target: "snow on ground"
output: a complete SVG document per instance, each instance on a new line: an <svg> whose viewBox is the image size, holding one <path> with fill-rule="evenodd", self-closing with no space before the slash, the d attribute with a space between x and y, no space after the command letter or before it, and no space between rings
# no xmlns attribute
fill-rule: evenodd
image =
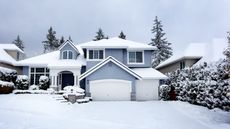
<svg viewBox="0 0 230 129"><path fill-rule="evenodd" d="M207 108L198 106L191 105L187 103L181 102L150 101L142 102L116 101L118 102L103 102L99 101L82 104L77 104L63 103L56 99L61 96L55 95L17 95L12 94L8 95L0 95L0 129L75 129L79 128L80 129L218 129L230 129L230 113L215 109L216 110L208 110Z"/></svg>

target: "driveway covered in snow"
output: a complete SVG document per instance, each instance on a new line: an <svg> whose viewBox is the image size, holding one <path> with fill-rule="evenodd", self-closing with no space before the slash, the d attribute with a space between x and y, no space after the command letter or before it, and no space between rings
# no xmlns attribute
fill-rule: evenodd
<svg viewBox="0 0 230 129"><path fill-rule="evenodd" d="M224 112L217 109L213 110L208 110L207 108L191 105L187 103L179 102L150 101L142 102L132 102L128 101L124 102L92 102L85 104L75 104L63 103L56 99L59 97L55 95L16 95L12 94L10 95L0 95L0 129L78 129L148 129L218 129L230 129L230 113Z"/></svg>

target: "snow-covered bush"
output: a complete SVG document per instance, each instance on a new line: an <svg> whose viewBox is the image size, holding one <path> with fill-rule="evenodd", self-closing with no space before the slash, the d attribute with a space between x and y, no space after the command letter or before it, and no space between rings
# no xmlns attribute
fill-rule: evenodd
<svg viewBox="0 0 230 129"><path fill-rule="evenodd" d="M9 82L13 82L14 83L17 77L17 73L16 70L13 70L8 68L0 67L0 80Z"/></svg>
<svg viewBox="0 0 230 129"><path fill-rule="evenodd" d="M49 87L49 78L46 76L40 76L39 81L39 88L45 90L47 90Z"/></svg>
<svg viewBox="0 0 230 129"><path fill-rule="evenodd" d="M39 90L39 86L35 85L31 85L30 87L29 85L29 90Z"/></svg>
<svg viewBox="0 0 230 129"><path fill-rule="evenodd" d="M23 90L27 90L29 87L29 81L28 76L24 75L18 75L16 81L16 85L17 89Z"/></svg>
<svg viewBox="0 0 230 129"><path fill-rule="evenodd" d="M12 93L12 92L14 88L14 83L10 82L2 81L0 79L0 94L5 94Z"/></svg>
<svg viewBox="0 0 230 129"><path fill-rule="evenodd" d="M185 101L194 104L205 106L211 109L216 108L220 108L224 110L230 110L230 97L227 95L230 94L230 78L229 80L227 65L228 65L226 60L220 60L220 61L213 63L208 64L206 63L203 64L198 66L194 66L191 68L186 68L182 70L178 70L174 72L169 73L168 75L170 79L169 85L174 86L176 91L177 97L178 100Z"/></svg>
<svg viewBox="0 0 230 129"><path fill-rule="evenodd" d="M160 93L160 98L164 100L169 100L169 94L168 94L170 90L170 87L167 85L161 85L159 89Z"/></svg>

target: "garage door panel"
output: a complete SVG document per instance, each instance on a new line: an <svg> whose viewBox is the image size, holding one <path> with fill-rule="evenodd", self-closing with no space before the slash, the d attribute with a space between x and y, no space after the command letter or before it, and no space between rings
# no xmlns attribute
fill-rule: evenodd
<svg viewBox="0 0 230 129"><path fill-rule="evenodd" d="M93 100L130 100L131 86L131 82L129 81L122 80L108 79L104 79L106 80L102 80L90 81L90 89L91 95Z"/></svg>
<svg viewBox="0 0 230 129"><path fill-rule="evenodd" d="M158 100L158 91L159 81L157 80L150 80L144 79L146 80L140 80L136 81L136 96L137 100Z"/></svg>

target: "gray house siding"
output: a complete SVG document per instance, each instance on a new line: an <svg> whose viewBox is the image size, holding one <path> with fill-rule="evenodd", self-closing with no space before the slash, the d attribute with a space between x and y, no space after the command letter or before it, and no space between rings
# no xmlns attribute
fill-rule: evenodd
<svg viewBox="0 0 230 129"><path fill-rule="evenodd" d="M135 95L136 91L134 90L136 90L135 83L136 78L134 77L130 74L124 70L119 67L115 64L111 62L110 62L106 64L96 71L87 77L86 78L86 92L87 96L90 96L90 89L89 82L94 80L109 79L116 79L127 80L132 82L132 87L131 100L135 100Z"/></svg>
<svg viewBox="0 0 230 129"><path fill-rule="evenodd" d="M93 67L100 62L102 61L87 61L86 67L86 71Z"/></svg>
<svg viewBox="0 0 230 129"><path fill-rule="evenodd" d="M23 66L22 70L22 74L25 75L29 76L29 66Z"/></svg>
<svg viewBox="0 0 230 129"><path fill-rule="evenodd" d="M123 63L125 63L124 60L124 53L127 51L124 49L105 49L105 58L109 57L107 56L112 56L113 57L119 61Z"/></svg>
<svg viewBox="0 0 230 129"><path fill-rule="evenodd" d="M111 56L113 57L122 63L128 66L129 67L133 67L131 68L138 67L151 67L151 61L152 51L150 50L145 50L144 53L144 63L142 64L128 64L127 57L128 57L127 54L127 50L125 49L105 49L105 58L109 57L107 56ZM86 68L87 70L91 68L100 62L101 61L87 61L87 65Z"/></svg>
<svg viewBox="0 0 230 129"><path fill-rule="evenodd" d="M128 60L127 57L128 59L127 53L128 55L127 49L124 53L124 57L123 55L124 59L124 64L128 66L129 67L133 67L131 68L138 67L151 67L151 61L152 59L151 60L152 55L152 51L150 50L144 50L144 63L142 64L128 64Z"/></svg>
<svg viewBox="0 0 230 129"><path fill-rule="evenodd" d="M79 52L72 47L68 42L65 46L64 45L62 49L60 49L60 59L62 59L63 55L63 51L67 50L71 50L73 53L73 59L77 59L77 57L79 54Z"/></svg>

